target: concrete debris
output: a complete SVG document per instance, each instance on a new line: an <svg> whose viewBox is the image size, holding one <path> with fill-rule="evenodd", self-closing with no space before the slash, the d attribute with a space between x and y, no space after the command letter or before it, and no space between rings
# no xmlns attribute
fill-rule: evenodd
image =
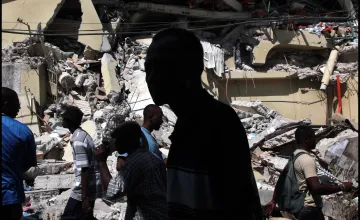
<svg viewBox="0 0 360 220"><path fill-rule="evenodd" d="M358 44L353 43L349 45L343 47L340 52L342 53L346 53L357 52L358 50Z"/></svg>
<svg viewBox="0 0 360 220"><path fill-rule="evenodd" d="M68 189L70 190L67 190L63 192L59 195L56 195L58 196L52 198L51 201L48 201L49 204L58 205L66 205L67 202L69 198L72 191L72 189Z"/></svg>
<svg viewBox="0 0 360 220"><path fill-rule="evenodd" d="M43 220L60 220L62 215L65 208L65 205L53 205L55 206L51 206L45 209L43 215Z"/></svg>
<svg viewBox="0 0 360 220"><path fill-rule="evenodd" d="M97 86L98 86L95 80L93 79L85 79L84 83L83 84L84 87L86 91L90 92L94 92Z"/></svg>
<svg viewBox="0 0 360 220"><path fill-rule="evenodd" d="M59 80L59 82L64 89L69 90L70 90L75 87L75 81L74 77L72 77L69 73L65 72L64 72L60 75Z"/></svg>
<svg viewBox="0 0 360 220"><path fill-rule="evenodd" d="M262 145L265 141L270 139L276 136L284 133L297 126L302 125L307 125L311 124L311 120L309 119L305 119L300 121L296 121L288 119L282 117L278 117L271 121L271 122L266 129L257 135L253 138L249 140L249 143L250 149L254 149L258 146L262 146Z"/></svg>
<svg viewBox="0 0 360 220"><path fill-rule="evenodd" d="M42 190L49 189L69 189L73 187L75 182L75 176L72 174L65 174L63 175L48 175L40 176L36 177L34 184L34 189L37 190L44 189Z"/></svg>
<svg viewBox="0 0 360 220"><path fill-rule="evenodd" d="M249 144L251 149L254 149L258 146L269 149L273 147L278 147L288 143L294 140L294 133L296 129L296 126L303 124L311 124L311 122L308 118L302 121L296 121L283 118L280 113L277 112L268 108L259 101L252 102L240 101L235 101L230 104L234 107L242 123L248 134Z"/></svg>
<svg viewBox="0 0 360 220"><path fill-rule="evenodd" d="M70 168L72 168L73 164L72 162L67 162L52 160L44 159L46 160L42 160L40 164L36 167L32 167L27 171L24 174L24 179L27 180L35 180L36 176L47 175L54 175L59 174L69 169Z"/></svg>
<svg viewBox="0 0 360 220"><path fill-rule="evenodd" d="M267 118L274 118L281 115L280 113L275 111L268 108L259 101L250 102L242 101L235 101L231 103L231 105L241 110L245 110L251 111L251 109L257 113Z"/></svg>
<svg viewBox="0 0 360 220"><path fill-rule="evenodd" d="M161 106L161 108L166 119L166 122L170 124L171 126L175 126L176 120L177 122L177 117L174 113L170 108L168 105L165 105Z"/></svg>
<svg viewBox="0 0 360 220"><path fill-rule="evenodd" d="M98 218L96 219L110 220L117 219L121 219L121 220L125 218L125 211L127 207L127 203L125 202L117 202L109 206L105 203L98 200L95 202L94 213L94 217Z"/></svg>
<svg viewBox="0 0 360 220"><path fill-rule="evenodd" d="M101 69L103 77L104 82L104 86L106 93L107 94L108 94L112 91L119 93L121 90L118 80L116 76L116 72L115 69L117 65L117 63L113 57L109 54L105 53L102 58L101 61L102 66Z"/></svg>
<svg viewBox="0 0 360 220"><path fill-rule="evenodd" d="M270 149L274 147L278 147L288 143L295 140L295 133L296 129L293 129L291 130L273 138L265 141L262 147L265 148Z"/></svg>
<svg viewBox="0 0 360 220"><path fill-rule="evenodd" d="M26 200L30 200L32 206L44 206L48 205L46 204L50 199L59 195L59 190L57 189L54 189L50 190L41 190L25 191L25 196Z"/></svg>
<svg viewBox="0 0 360 220"><path fill-rule="evenodd" d="M46 156L46 155L52 151L56 150L57 149L62 148L62 147L58 138L56 137L51 137L50 135L48 136L41 136L39 141L39 139L36 141L41 144L37 145L37 150L38 152L42 152L44 155L45 158ZM48 159L50 159L49 157ZM56 159L55 157L54 159Z"/></svg>
<svg viewBox="0 0 360 220"><path fill-rule="evenodd" d="M344 131L339 134L334 138L323 139L317 144L316 148L319 152L320 157L329 164L330 164L331 168L336 175L335 176L340 179L358 179L358 133L349 129Z"/></svg>
<svg viewBox="0 0 360 220"><path fill-rule="evenodd" d="M270 185L263 183L261 183L257 182L257 186L260 198L261 204L263 206L270 202L272 200L274 189L274 187Z"/></svg>
<svg viewBox="0 0 360 220"><path fill-rule="evenodd" d="M358 137L358 133L349 129L344 131L339 134L334 138L322 139L316 146L316 148L319 152L322 159L325 159L326 152L328 148L336 144L345 140L356 138Z"/></svg>
<svg viewBox="0 0 360 220"><path fill-rule="evenodd" d="M85 81L88 77L89 76L85 74L81 74L77 76L75 82L76 87L80 88L82 85L83 87L83 85Z"/></svg>

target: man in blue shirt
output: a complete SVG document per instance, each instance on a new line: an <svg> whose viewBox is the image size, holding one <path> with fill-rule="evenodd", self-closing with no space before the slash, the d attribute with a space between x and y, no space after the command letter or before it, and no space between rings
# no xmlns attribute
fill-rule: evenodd
<svg viewBox="0 0 360 220"><path fill-rule="evenodd" d="M153 153L164 161L166 165L167 160L166 156L159 150L159 145L158 145L156 140L155 139L151 134L151 132L155 130L159 130L163 121L163 113L160 107L153 104L149 104L151 105L146 106L143 113L144 121L142 126L141 129L143 133L145 140L141 140L143 141L147 141L147 144L149 148L149 151ZM125 154L121 154L118 156L117 169L119 170L121 166L125 163L126 157L128 156L126 152Z"/></svg>
<svg viewBox="0 0 360 220"><path fill-rule="evenodd" d="M29 128L24 124L16 120L15 119L20 109L20 103L16 92L6 87L2 87L2 213L6 213L6 219L19 220L22 216L22 204L25 200L23 181L23 173L27 171L30 168L37 165L36 154L36 146L33 134Z"/></svg>

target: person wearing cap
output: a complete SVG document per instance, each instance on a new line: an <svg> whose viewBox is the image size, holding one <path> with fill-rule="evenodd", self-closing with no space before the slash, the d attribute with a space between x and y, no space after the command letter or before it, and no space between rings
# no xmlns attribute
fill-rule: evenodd
<svg viewBox="0 0 360 220"><path fill-rule="evenodd" d="M95 158L95 146L92 137L80 127L83 115L82 111L78 108L74 106L68 106L61 115L62 119L62 124L64 128L68 128L72 134L70 142L72 147L74 163L75 185L73 188L61 219L63 220L68 219L95 219L93 216L93 210L96 198L101 198L103 190L100 178L99 168Z"/></svg>
<svg viewBox="0 0 360 220"><path fill-rule="evenodd" d="M1 174L2 178L2 209L1 213L5 215L4 219L15 220L19 220L23 214L21 204L25 202L25 198L23 182L23 174L30 168L37 165L36 154L36 146L33 133L26 125L16 120L15 119L20 109L20 102L17 94L14 90L4 87L2 87L2 147L1 164L2 162L2 170Z"/></svg>
<svg viewBox="0 0 360 220"><path fill-rule="evenodd" d="M144 121L142 126L141 129L145 137L141 139L141 141L148 145L149 151L153 153L163 160L166 165L167 159L167 157L159 150L159 146L156 140L152 135L151 133L155 130L159 130L163 121L163 113L160 107L153 104L148 104L145 108L143 112ZM118 157L117 165L117 169L118 171L125 162L128 154L126 153L124 154L119 154Z"/></svg>
<svg viewBox="0 0 360 220"><path fill-rule="evenodd" d="M169 219L240 219L253 220L263 219L260 199L251 164L251 155L246 132L233 108L215 99L203 88L201 77L204 70L204 54L200 40L191 32L184 29L170 28L159 32L154 36L148 49L145 64L146 80L149 91L155 104L159 106L168 104L178 118L170 138L171 144L167 163L168 201ZM239 173L242 177L240 181L235 180Z"/></svg>
<svg viewBox="0 0 360 220"><path fill-rule="evenodd" d="M140 140L143 136L140 125L133 121L129 121L123 123L113 131L112 136L115 140L115 146L119 154L128 153L125 163L120 169L115 177L112 177L106 162L109 154L108 147L103 144L98 147L96 153L96 159L99 164L102 183L106 192L106 198L110 200L115 200L127 195L127 207L125 216L125 220L131 219L158 220L163 220L168 219L167 214L167 198L166 175L166 168L163 160L148 150L146 145L142 145Z"/></svg>

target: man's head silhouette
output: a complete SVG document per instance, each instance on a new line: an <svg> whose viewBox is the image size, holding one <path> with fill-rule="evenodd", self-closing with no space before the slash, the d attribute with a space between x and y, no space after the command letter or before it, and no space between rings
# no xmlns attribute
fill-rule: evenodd
<svg viewBox="0 0 360 220"><path fill-rule="evenodd" d="M192 33L184 29L171 28L161 31L155 35L151 44L148 49L145 66L146 74L146 80L151 95L156 105L170 104L170 108L175 101L178 103L184 103L190 94L196 93L202 89L201 82L201 75L204 67L203 62L203 51L202 46L198 38Z"/></svg>

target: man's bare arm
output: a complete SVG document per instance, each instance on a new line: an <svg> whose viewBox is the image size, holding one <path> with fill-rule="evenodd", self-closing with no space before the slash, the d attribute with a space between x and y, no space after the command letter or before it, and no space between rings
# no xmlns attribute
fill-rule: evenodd
<svg viewBox="0 0 360 220"><path fill-rule="evenodd" d="M82 198L83 200L87 198L88 196L88 192L89 176L89 169L87 168L82 168L81 171L81 184Z"/></svg>
<svg viewBox="0 0 360 220"><path fill-rule="evenodd" d="M105 190L109 189L108 188L109 183L112 177L109 170L107 165L105 161L101 161L100 163L99 161L100 176L102 184Z"/></svg>
<svg viewBox="0 0 360 220"><path fill-rule="evenodd" d="M333 185L321 184L318 178L319 177L311 177L306 179L306 182L310 192L313 194L322 195L327 195L337 193L337 192L350 190L352 186L352 183L344 182L343 184L344 186L343 187L339 185Z"/></svg>

